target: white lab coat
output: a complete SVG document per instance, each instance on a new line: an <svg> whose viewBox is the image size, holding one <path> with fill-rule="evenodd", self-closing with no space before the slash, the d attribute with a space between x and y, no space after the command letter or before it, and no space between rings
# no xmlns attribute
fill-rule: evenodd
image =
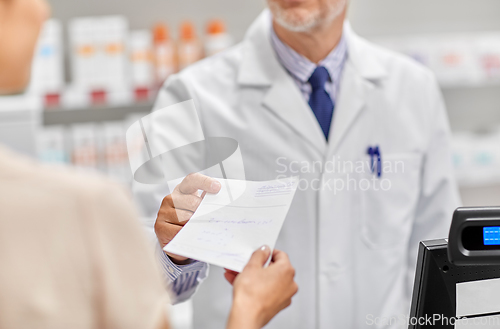
<svg viewBox="0 0 500 329"><path fill-rule="evenodd" d="M169 79L160 92L155 109L193 98L206 136L223 136L233 138L239 142L247 180L270 180L282 176L300 175L302 181L281 232L276 247L288 253L295 268L299 291L290 306L271 321L267 328L383 328L391 326L369 326L371 321L408 314L418 244L420 240L446 237L453 210L460 204L452 171L450 151L450 133L445 108L436 82L431 72L411 60L373 45L356 35L346 22L344 29L348 47L348 55L335 108L329 142L326 142L313 113L291 77L279 63L270 42L270 18L267 9L257 19L250 28L243 42L221 54L202 60ZM231 299L231 287L223 278L223 269L212 266L208 277L194 296L195 328L219 329L225 326ZM152 228L162 198L169 192L165 186L148 187L138 186L136 192L148 222ZM378 178L367 169L357 170L360 161L369 162L367 147L380 146L383 162L392 165ZM373 190L383 179L391 181L387 192ZM334 162L345 164L348 173L333 169ZM318 164L326 162L328 166L321 172ZM366 192L366 180L374 182ZM350 172L348 161L355 165L355 170Z"/></svg>

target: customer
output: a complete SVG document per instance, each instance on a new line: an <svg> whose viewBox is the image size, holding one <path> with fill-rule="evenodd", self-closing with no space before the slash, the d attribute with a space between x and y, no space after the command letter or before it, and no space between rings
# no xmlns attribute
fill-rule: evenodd
<svg viewBox="0 0 500 329"><path fill-rule="evenodd" d="M0 146L0 329L35 328L46 329L111 328L169 328L165 310L169 300L148 244L142 234L129 198L120 188L96 176L78 175L68 168L43 165L19 156ZM263 327L278 311L288 306L297 289L294 279L294 271L285 253L274 250L271 266L262 268L269 256L269 248L264 248L255 252L243 272L234 278L233 274L226 276L234 285L234 301L227 328L251 329ZM44 0L0 0L0 95L21 92L29 79L29 65L40 26L48 15L48 8Z"/></svg>

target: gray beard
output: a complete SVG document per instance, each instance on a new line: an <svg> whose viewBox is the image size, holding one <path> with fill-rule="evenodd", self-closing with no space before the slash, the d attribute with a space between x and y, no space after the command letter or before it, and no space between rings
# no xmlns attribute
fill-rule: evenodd
<svg viewBox="0 0 500 329"><path fill-rule="evenodd" d="M292 21L292 18L287 16L286 10L282 9L279 5L271 0L266 0L266 1L275 21L278 24L287 30L294 32L307 32L322 24L331 22L342 13L347 3L347 0L338 0L337 3L328 5L325 11L319 10L316 12L312 13L302 21ZM326 12L326 15L322 14Z"/></svg>

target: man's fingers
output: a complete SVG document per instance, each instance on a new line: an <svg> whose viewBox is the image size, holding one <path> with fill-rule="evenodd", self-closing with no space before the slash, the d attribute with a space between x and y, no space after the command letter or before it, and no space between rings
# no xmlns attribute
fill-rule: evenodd
<svg viewBox="0 0 500 329"><path fill-rule="evenodd" d="M193 213L193 212L187 210L170 208L171 209L166 209L163 213L162 219L166 222L182 226L186 224L188 220L192 217Z"/></svg>
<svg viewBox="0 0 500 329"><path fill-rule="evenodd" d="M224 276L228 282L232 285L233 285L235 279L238 274L238 273L233 271L227 270L226 271L224 274Z"/></svg>
<svg viewBox="0 0 500 329"><path fill-rule="evenodd" d="M196 211L202 200L202 198L193 194L185 194L176 193L172 194L172 201L175 208L178 209L187 210L192 212Z"/></svg>
<svg viewBox="0 0 500 329"><path fill-rule="evenodd" d="M158 221L155 224L155 232L157 236L159 242L162 248L170 242L178 233L182 228L182 226L173 224L166 222L156 220ZM178 262L182 262L187 260L188 258L181 256L169 253L167 253L168 256Z"/></svg>
<svg viewBox="0 0 500 329"><path fill-rule="evenodd" d="M220 191L221 185L216 179L197 173L191 173L183 179L183 180L177 187L180 193L185 194L192 194L200 190L205 191L209 193L217 193Z"/></svg>
<svg viewBox="0 0 500 329"><path fill-rule="evenodd" d="M192 217L193 213L194 212L186 210L167 207L169 208L160 208L157 218L156 222L166 222L171 223L177 225L185 225L188 220Z"/></svg>
<svg viewBox="0 0 500 329"><path fill-rule="evenodd" d="M224 269L226 272L234 274L235 276L239 274L240 273L235 271L225 268Z"/></svg>
<svg viewBox="0 0 500 329"><path fill-rule="evenodd" d="M158 239L162 247L162 248L172 240L182 228L182 226L165 222L161 222L157 221L154 228Z"/></svg>
<svg viewBox="0 0 500 329"><path fill-rule="evenodd" d="M265 264L267 261L270 255L270 250L269 246L265 245L267 246L263 246L254 252L251 257L246 267L255 267L262 268Z"/></svg>

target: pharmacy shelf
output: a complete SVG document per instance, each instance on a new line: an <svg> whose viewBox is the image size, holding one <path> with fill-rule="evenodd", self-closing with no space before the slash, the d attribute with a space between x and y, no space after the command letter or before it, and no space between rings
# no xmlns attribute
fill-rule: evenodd
<svg viewBox="0 0 500 329"><path fill-rule="evenodd" d="M69 125L83 123L94 123L110 121L118 121L125 120L130 115L138 113L146 113L150 112L153 106L153 103L149 102L142 103L124 106L106 107L101 107L97 106L88 108L76 109L66 110L68 109L48 109L43 112L43 126L58 125Z"/></svg>
<svg viewBox="0 0 500 329"><path fill-rule="evenodd" d="M443 90L464 89L462 90L473 89L479 89L483 88L496 89L500 88L500 81L487 81L485 82L463 82L451 84L445 83L441 83L440 86Z"/></svg>

